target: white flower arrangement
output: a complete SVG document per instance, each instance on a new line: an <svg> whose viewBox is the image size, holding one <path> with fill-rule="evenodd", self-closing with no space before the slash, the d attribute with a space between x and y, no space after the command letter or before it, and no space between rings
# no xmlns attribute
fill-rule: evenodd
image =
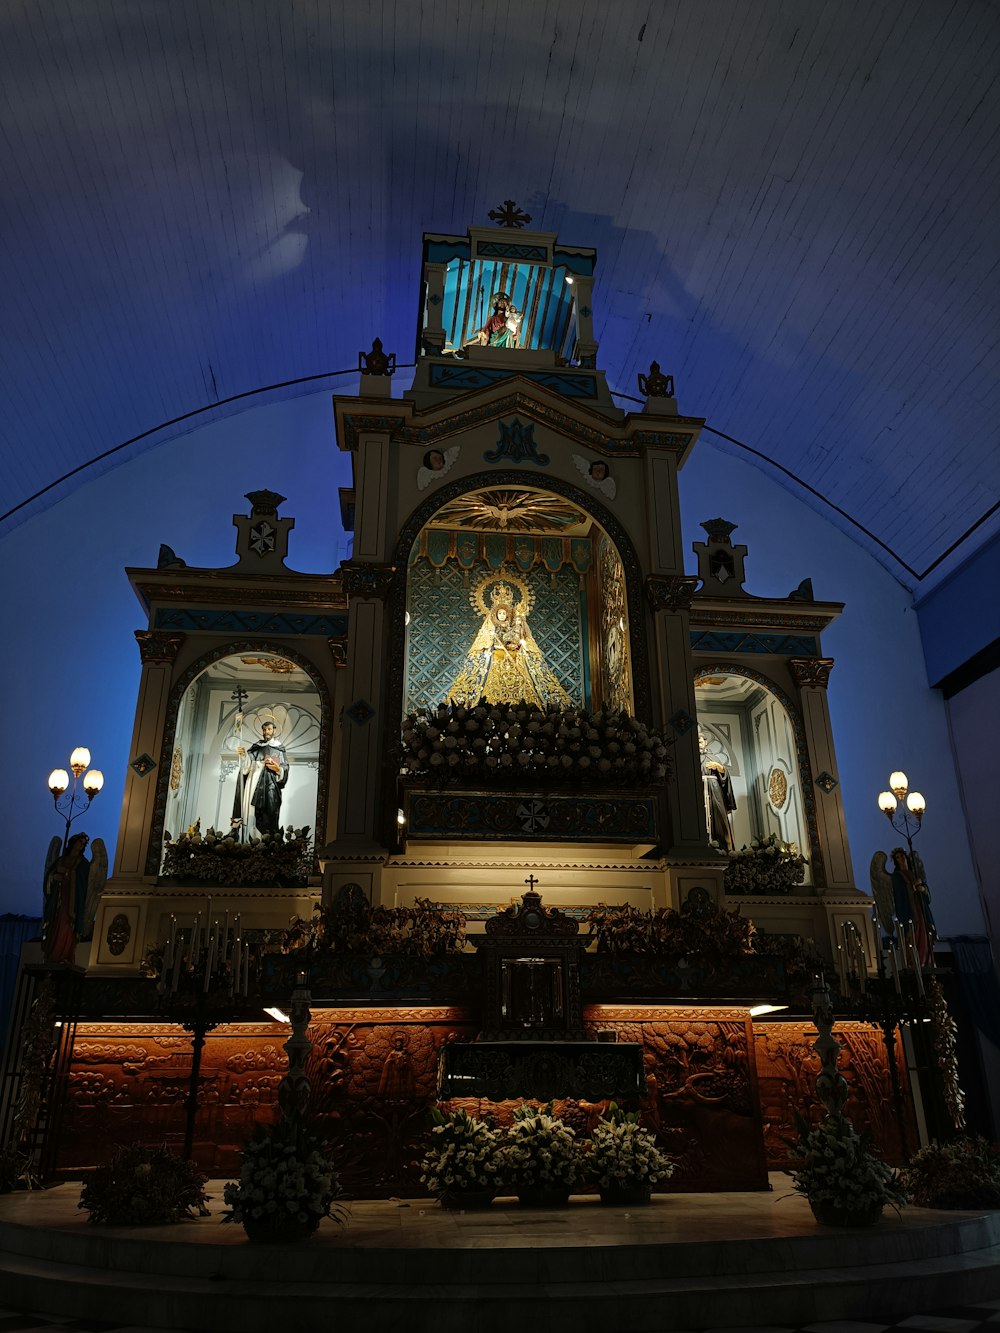
<svg viewBox="0 0 1000 1333"><path fill-rule="evenodd" d="M421 1180L433 1194L438 1195L466 1192L483 1192L494 1190L498 1183L499 1155L502 1136L488 1121L471 1117L461 1109L446 1113L432 1107L433 1126L430 1141L423 1159Z"/></svg>
<svg viewBox="0 0 1000 1333"><path fill-rule="evenodd" d="M606 1113L593 1130L588 1158L590 1173L597 1184L603 1189L652 1185L669 1177L675 1169L669 1156L657 1147L654 1135L640 1125L637 1112L625 1112L612 1101Z"/></svg>
<svg viewBox="0 0 1000 1333"><path fill-rule="evenodd" d="M482 701L476 706L442 703L435 709L408 714L402 725L401 776L464 784L501 781L506 785L536 786L565 783L633 787L645 787L665 782L668 770L666 746L660 734L624 712L597 712L551 707L546 710L525 702L492 705Z"/></svg>
<svg viewBox="0 0 1000 1333"><path fill-rule="evenodd" d="M228 1182L224 1189L224 1200L231 1210L224 1220L279 1230L286 1225L317 1226L322 1219L329 1217L341 1224L346 1220L346 1209L335 1201L340 1191L337 1174L318 1137L308 1130L286 1120L271 1128L258 1127L253 1138L244 1145L239 1182Z"/></svg>
<svg viewBox="0 0 1000 1333"><path fill-rule="evenodd" d="M805 1196L811 1204L827 1205L842 1212L856 1213L887 1205L897 1209L908 1200L895 1172L873 1152L866 1136L859 1134L844 1116L830 1115L811 1129L801 1117L795 1117L801 1140L790 1145L790 1156L796 1164L791 1171L795 1190Z"/></svg>
<svg viewBox="0 0 1000 1333"><path fill-rule="evenodd" d="M573 1129L551 1114L552 1107L551 1103L541 1109L523 1103L514 1113L514 1122L508 1131L501 1153L501 1173L505 1183L516 1189L561 1189L571 1187L578 1179L580 1158Z"/></svg>

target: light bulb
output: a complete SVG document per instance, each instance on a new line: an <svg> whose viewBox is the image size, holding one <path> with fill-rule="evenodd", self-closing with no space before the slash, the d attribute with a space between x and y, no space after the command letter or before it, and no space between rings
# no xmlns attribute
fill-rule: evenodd
<svg viewBox="0 0 1000 1333"><path fill-rule="evenodd" d="M889 817L891 817L897 806L897 802L896 798L891 791L883 791L878 798L878 807Z"/></svg>
<svg viewBox="0 0 1000 1333"><path fill-rule="evenodd" d="M914 791L907 796L906 805L909 811L914 814L917 819L921 819L926 808L926 800L920 792Z"/></svg>
<svg viewBox="0 0 1000 1333"><path fill-rule="evenodd" d="M90 764L91 760L91 752L85 747L77 747L72 752L69 760L71 769L75 776L79 777Z"/></svg>
<svg viewBox="0 0 1000 1333"><path fill-rule="evenodd" d="M69 776L66 770L56 769L51 772L48 779L48 787L53 796L57 797L63 793L67 788L69 784Z"/></svg>
<svg viewBox="0 0 1000 1333"><path fill-rule="evenodd" d="M84 775L83 782L84 791L90 799L97 795L103 787L104 783L104 774L100 771L95 769L89 771Z"/></svg>
<svg viewBox="0 0 1000 1333"><path fill-rule="evenodd" d="M889 787L898 799L902 799L906 794L908 786L908 779L906 774L901 771L893 771L889 777Z"/></svg>

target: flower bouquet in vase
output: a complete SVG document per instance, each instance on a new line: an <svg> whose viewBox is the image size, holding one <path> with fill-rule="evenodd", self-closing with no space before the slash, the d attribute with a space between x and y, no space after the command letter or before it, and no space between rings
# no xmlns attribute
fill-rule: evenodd
<svg viewBox="0 0 1000 1333"><path fill-rule="evenodd" d="M514 1190L523 1206L556 1207L567 1204L572 1185L576 1182L579 1172L579 1157L574 1130L552 1115L552 1102L541 1108L524 1103L514 1113L514 1121L507 1133L501 1153L501 1172L504 1182Z"/></svg>
<svg viewBox="0 0 1000 1333"><path fill-rule="evenodd" d="M654 1183L668 1179L674 1168L669 1156L657 1147L654 1135L639 1124L638 1112L626 1112L612 1101L592 1132L588 1158L590 1173L598 1186L602 1204L614 1206L649 1204Z"/></svg>
<svg viewBox="0 0 1000 1333"><path fill-rule="evenodd" d="M872 1149L867 1136L859 1134L842 1114L829 1114L812 1129L800 1115L794 1117L800 1139L790 1144L790 1155L794 1164L791 1172L795 1190L806 1197L817 1221L824 1225L855 1227L875 1225L887 1205L897 1210L908 1200L896 1174Z"/></svg>
<svg viewBox="0 0 1000 1333"><path fill-rule="evenodd" d="M325 1151L322 1139L300 1123L284 1120L272 1127L258 1126L253 1137L244 1147L239 1181L226 1183L223 1198L231 1211L223 1220L242 1223L250 1241L268 1243L287 1243L305 1239L315 1231L325 1217L344 1225L348 1211L336 1201L340 1192L337 1174Z"/></svg>
<svg viewBox="0 0 1000 1333"><path fill-rule="evenodd" d="M422 1181L446 1209L457 1210L485 1207L491 1203L497 1191L501 1135L488 1121L471 1117L462 1109L444 1112L432 1107L433 1128L422 1162Z"/></svg>

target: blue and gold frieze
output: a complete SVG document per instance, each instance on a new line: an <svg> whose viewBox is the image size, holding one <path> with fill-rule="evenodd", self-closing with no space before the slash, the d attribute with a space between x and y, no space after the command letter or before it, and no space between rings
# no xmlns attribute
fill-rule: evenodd
<svg viewBox="0 0 1000 1333"><path fill-rule="evenodd" d="M348 619L346 614L326 615L297 614L292 612L200 609L165 607L157 610L153 623L156 630L217 631L235 631L247 633L266 633L342 637L347 634Z"/></svg>
<svg viewBox="0 0 1000 1333"><path fill-rule="evenodd" d="M819 651L818 641L814 636L800 635L716 631L691 630L691 651L704 652L743 653L791 656L817 655Z"/></svg>
<svg viewBox="0 0 1000 1333"><path fill-rule="evenodd" d="M462 360L449 363L432 363L429 368L429 382L431 387L461 391L488 386L518 376L572 399L596 399L598 395L596 376L574 372L538 371L519 368L513 365L509 368L478 366Z"/></svg>
<svg viewBox="0 0 1000 1333"><path fill-rule="evenodd" d="M502 399L480 404L425 425L411 424L403 414L393 415L382 413L344 411L342 417L344 435L342 446L351 451L358 449L361 432L385 433L396 443L428 448L442 440L496 419L513 416L520 412L575 442L611 454L636 456L646 447L668 448L683 453L690 445L702 419L688 418L692 428L692 433L652 431L639 426L628 439L615 439L610 435L560 411L558 406L536 399L516 390Z"/></svg>
<svg viewBox="0 0 1000 1333"><path fill-rule="evenodd" d="M657 799L651 795L624 794L565 795L556 793L464 792L450 789L430 792L412 790L406 793L406 830L408 839L433 838L463 838L489 840L616 842L657 842Z"/></svg>

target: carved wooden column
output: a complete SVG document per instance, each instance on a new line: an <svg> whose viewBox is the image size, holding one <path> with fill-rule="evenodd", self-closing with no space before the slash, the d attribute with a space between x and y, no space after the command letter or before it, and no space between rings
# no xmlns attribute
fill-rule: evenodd
<svg viewBox="0 0 1000 1333"><path fill-rule="evenodd" d="M144 875L149 832L154 818L157 783L155 773L160 759L167 708L173 676L174 663L186 639L185 633L169 633L153 630L140 630L135 632L142 661L142 670L113 875L115 880L125 879L140 880Z"/></svg>
<svg viewBox="0 0 1000 1333"><path fill-rule="evenodd" d="M384 824L385 763L387 750L395 750L395 738L384 715L385 675L387 667L385 599L391 588L397 570L391 565L352 560L341 564L345 591L348 597L348 656L341 736L341 774L336 842L341 853L349 854L351 844L359 851L385 851Z"/></svg>
<svg viewBox="0 0 1000 1333"><path fill-rule="evenodd" d="M672 777L668 785L667 794L672 830L672 850L704 853L708 850L698 742L696 705L690 643L690 605L699 579L681 575L664 576L650 575L646 580L646 593L654 613L655 666L653 683L654 697L658 694L659 712L665 736L677 738L671 748Z"/></svg>
<svg viewBox="0 0 1000 1333"><path fill-rule="evenodd" d="M814 789L818 833L823 854L826 889L853 888L853 874L826 692L833 659L814 657L788 659L789 669L798 688Z"/></svg>

